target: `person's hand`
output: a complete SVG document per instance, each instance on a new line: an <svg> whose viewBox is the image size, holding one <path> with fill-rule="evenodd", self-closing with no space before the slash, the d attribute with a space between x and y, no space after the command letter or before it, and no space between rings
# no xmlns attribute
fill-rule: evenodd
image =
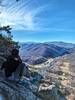
<svg viewBox="0 0 75 100"><path fill-rule="evenodd" d="M18 58L14 58L14 60L18 61Z"/></svg>

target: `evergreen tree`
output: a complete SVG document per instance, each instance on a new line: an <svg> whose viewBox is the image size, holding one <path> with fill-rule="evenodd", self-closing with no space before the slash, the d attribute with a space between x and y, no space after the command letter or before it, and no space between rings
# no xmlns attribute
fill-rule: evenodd
<svg viewBox="0 0 75 100"><path fill-rule="evenodd" d="M12 37L11 30L12 28L8 25L6 26L0 26L0 34L2 37L2 33L1 32L3 31L7 32L7 36L9 40L11 40L13 36ZM1 8L3 5L2 4L3 0L0 0L0 4ZM0 11L0 15L2 12L3 11ZM15 0L17 2L20 0ZM0 24L1 24L1 23L0 22Z"/></svg>

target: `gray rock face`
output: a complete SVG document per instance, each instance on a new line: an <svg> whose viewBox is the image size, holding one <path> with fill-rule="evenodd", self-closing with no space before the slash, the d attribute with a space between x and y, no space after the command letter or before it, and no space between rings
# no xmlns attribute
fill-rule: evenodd
<svg viewBox="0 0 75 100"><path fill-rule="evenodd" d="M35 96L36 92L33 91L33 88L28 87L30 86L24 86L27 84L23 84L23 85L14 81L10 80L3 80L3 78L0 82L0 93L6 98L8 99L6 100L36 100L36 94ZM33 87L31 83L30 85ZM34 89L36 89L35 86ZM38 97L37 96L37 98L38 98Z"/></svg>
<svg viewBox="0 0 75 100"><path fill-rule="evenodd" d="M58 89L54 83L50 83L49 81L47 82L45 82L46 80L41 81L43 80L38 81L40 80L33 80L34 82L25 79L27 78L25 78L21 81L18 82L12 79L13 80L9 79L4 79L4 78L0 76L0 92L3 96L3 97L8 99L6 100L61 100L59 98ZM40 83L40 81L44 82L42 83ZM36 82L35 81L37 81L37 85ZM35 78L37 78L36 76Z"/></svg>
<svg viewBox="0 0 75 100"><path fill-rule="evenodd" d="M57 92L58 92L58 90L54 84L48 86L48 84L44 83L45 84L41 84L39 88L39 92L40 94L43 98L43 100L59 100L59 96Z"/></svg>

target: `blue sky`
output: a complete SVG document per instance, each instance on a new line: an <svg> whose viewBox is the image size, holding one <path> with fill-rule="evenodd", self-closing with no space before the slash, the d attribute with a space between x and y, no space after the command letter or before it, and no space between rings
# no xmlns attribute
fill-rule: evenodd
<svg viewBox="0 0 75 100"><path fill-rule="evenodd" d="M10 3L10 0L4 0L1 4L6 6L0 7L1 10L2 8L2 13L0 15L0 19L1 25L9 25L13 28L12 32L13 34L13 38L15 41L28 42L33 41L39 42L56 41L62 41L75 43L75 0L20 0L19 2L15 2L15 0L12 0Z"/></svg>

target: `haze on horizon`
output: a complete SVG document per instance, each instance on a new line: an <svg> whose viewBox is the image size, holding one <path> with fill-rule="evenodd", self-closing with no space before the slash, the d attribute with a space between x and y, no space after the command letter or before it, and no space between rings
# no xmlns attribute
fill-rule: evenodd
<svg viewBox="0 0 75 100"><path fill-rule="evenodd" d="M5 6L0 6L0 10L3 12L0 15L0 22L2 26L5 25L9 25L13 28L12 32L13 34L13 38L15 41L26 42L40 42L57 41L61 41L75 43L75 0L19 0L18 2L14 2L17 0L11 0L13 1L7 0L3 0L2 5L4 5Z"/></svg>

